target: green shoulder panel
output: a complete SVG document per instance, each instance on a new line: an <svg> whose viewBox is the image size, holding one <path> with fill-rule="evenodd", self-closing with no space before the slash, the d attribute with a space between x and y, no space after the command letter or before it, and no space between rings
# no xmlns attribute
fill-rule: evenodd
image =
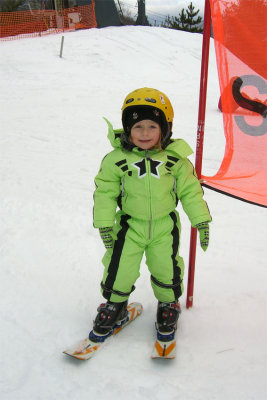
<svg viewBox="0 0 267 400"><path fill-rule="evenodd" d="M192 154L193 154L193 150L192 149L186 141L182 139L173 139L171 143L167 146L167 149L168 153L173 153L173 155L179 158L186 158Z"/></svg>

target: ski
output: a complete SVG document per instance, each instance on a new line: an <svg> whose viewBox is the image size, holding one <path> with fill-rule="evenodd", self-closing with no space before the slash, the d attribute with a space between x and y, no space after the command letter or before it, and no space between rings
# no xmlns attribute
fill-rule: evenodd
<svg viewBox="0 0 267 400"><path fill-rule="evenodd" d="M157 331L157 336L151 356L152 359L158 359L156 358L167 359L174 359L176 355L176 343L175 330L173 333L165 335L162 334Z"/></svg>
<svg viewBox="0 0 267 400"><path fill-rule="evenodd" d="M65 354L80 360L87 360L93 357L96 353L110 337L115 335L132 322L135 318L139 316L142 312L143 306L139 303L132 303L127 306L128 314L125 320L120 323L120 324L115 326L113 330L106 336L96 335L92 330L88 336L92 339L86 338L81 340L77 343L62 352Z"/></svg>

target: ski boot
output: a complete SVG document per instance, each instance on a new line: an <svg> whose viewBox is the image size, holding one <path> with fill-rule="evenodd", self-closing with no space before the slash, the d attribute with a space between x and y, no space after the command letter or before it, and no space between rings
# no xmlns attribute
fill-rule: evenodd
<svg viewBox="0 0 267 400"><path fill-rule="evenodd" d="M117 303L111 302L109 301L100 305L97 309L98 313L95 319L93 329L89 335L89 339L93 341L103 341L109 336L113 334L115 328L119 327L121 325L126 321L128 316L128 312L127 307L128 301Z"/></svg>
<svg viewBox="0 0 267 400"><path fill-rule="evenodd" d="M179 300L170 303L160 302L158 304L157 315L157 319L156 326L158 337L161 341L168 341L174 338L177 327L177 323L181 310Z"/></svg>

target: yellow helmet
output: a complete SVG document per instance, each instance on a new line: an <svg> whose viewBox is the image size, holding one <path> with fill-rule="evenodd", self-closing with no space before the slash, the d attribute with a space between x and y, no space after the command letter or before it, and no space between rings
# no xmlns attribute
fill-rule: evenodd
<svg viewBox="0 0 267 400"><path fill-rule="evenodd" d="M163 149L168 144L172 133L171 131L174 114L172 105L168 97L162 92L156 89L146 87L140 88L133 91L128 94L125 99L122 108L122 123L124 130L124 134L122 137L122 144L127 146L129 141L128 140L130 132L131 124L129 124L129 120L131 119L131 115L136 111L142 112L144 116L148 117L143 119L154 119L153 117L149 118L149 112L157 110L157 114L159 114L160 119L160 123L162 131L162 140L161 140Z"/></svg>

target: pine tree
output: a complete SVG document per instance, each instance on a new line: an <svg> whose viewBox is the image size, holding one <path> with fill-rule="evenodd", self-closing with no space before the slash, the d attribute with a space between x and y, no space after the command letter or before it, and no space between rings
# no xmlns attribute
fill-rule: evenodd
<svg viewBox="0 0 267 400"><path fill-rule="evenodd" d="M183 30L191 32L202 32L202 28L199 28L199 24L203 21L201 16L197 16L199 12L199 10L195 11L194 12L195 8L191 2L186 11L185 13L183 8L182 11L180 15L180 22L183 29L181 30Z"/></svg>
<svg viewBox="0 0 267 400"><path fill-rule="evenodd" d="M178 17L173 17L167 16L163 24L161 25L164 27L173 29L186 31L191 32L201 32L204 30L203 29L200 25L202 21L202 17L197 15L198 14L200 10L199 9L195 11L195 8L191 2L186 10L183 8L181 12L179 13Z"/></svg>

